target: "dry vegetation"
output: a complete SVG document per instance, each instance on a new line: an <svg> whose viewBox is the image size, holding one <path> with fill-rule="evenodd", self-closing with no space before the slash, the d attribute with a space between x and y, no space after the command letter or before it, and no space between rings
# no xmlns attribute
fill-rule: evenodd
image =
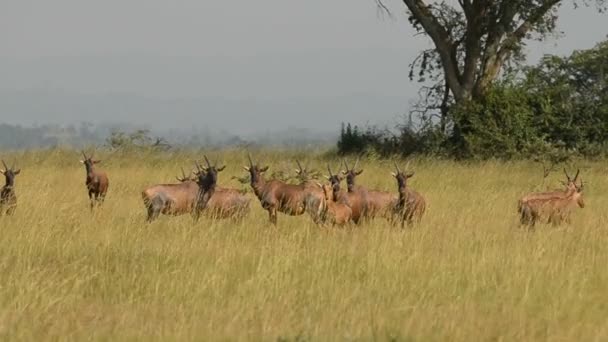
<svg viewBox="0 0 608 342"><path fill-rule="evenodd" d="M274 340L279 338L325 340L357 339L438 340L462 341L481 340L608 340L608 228L606 167L601 163L579 162L586 183L586 208L574 212L572 225L560 227L542 226L531 232L518 228L517 199L525 192L536 189L542 176L537 164L488 162L468 165L443 161L419 160L411 163L416 172L409 184L427 197L429 208L420 226L404 230L390 227L382 220L351 229L318 229L307 216L291 217L280 214L278 228L270 227L266 213L254 199L249 219L241 224L203 219L194 225L190 216L165 217L147 226L140 192L146 185L173 181L181 166L190 166L195 153L123 156L97 153L111 180L105 205L91 216L84 180L85 174L76 151L40 151L1 155L11 163L15 157L23 172L15 179L19 205L13 217L0 217L0 335L3 339L140 340ZM357 183L374 188L396 191L392 161L360 162L365 171ZM222 153L227 169L220 174L219 185L241 186L231 176L242 177L246 156L242 150ZM285 161L294 160L295 152L256 152L255 158L275 168L288 166ZM310 164L323 171L328 160L316 153ZM549 176L551 186L559 186L560 172ZM212 159L221 154L209 152Z"/></svg>

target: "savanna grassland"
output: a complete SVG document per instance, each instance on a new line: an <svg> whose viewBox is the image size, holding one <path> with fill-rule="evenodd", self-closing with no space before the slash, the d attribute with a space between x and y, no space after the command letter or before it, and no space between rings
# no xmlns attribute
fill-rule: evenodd
<svg viewBox="0 0 608 342"><path fill-rule="evenodd" d="M429 160L412 160L411 167L416 173L409 184L426 196L429 206L421 225L401 231L381 219L352 229L317 228L308 216L290 217L280 214L278 227L272 227L256 199L252 199L252 212L244 223L203 219L195 225L190 216L165 217L147 226L140 193L145 186L174 181L181 165L190 170L194 158L202 159L202 153L152 154L95 154L110 177L109 194L102 209L90 214L79 151L50 150L0 154L9 163L16 159L23 172L15 179L19 205L13 217L0 217L0 337L13 340L274 340L278 339L345 340L441 340L460 341L483 340L608 340L608 181L604 162L576 162L585 181L586 208L575 210L572 225L560 227L540 226L533 232L518 228L515 200L525 192L541 188L542 170L536 162L503 162L463 163ZM339 160L317 152L257 151L254 157L274 170L292 171L297 156L323 171L328 160L335 169ZM374 188L397 191L390 160L362 160L359 184ZM232 176L244 177L245 151L210 152L211 159L219 158L228 165L218 178L221 186L242 187ZM558 187L563 173L551 173L545 186Z"/></svg>

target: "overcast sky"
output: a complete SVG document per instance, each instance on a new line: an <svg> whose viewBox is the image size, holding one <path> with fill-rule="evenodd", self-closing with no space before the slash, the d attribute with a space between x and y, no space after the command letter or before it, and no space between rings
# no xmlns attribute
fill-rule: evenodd
<svg viewBox="0 0 608 342"><path fill-rule="evenodd" d="M392 124L415 97L417 84L409 82L407 66L419 49L430 45L426 40L414 36L404 13L404 6L400 0L387 0L396 14L392 20L380 15L372 0L316 0L212 1L188 0L113 0L95 1L73 0L1 0L0 5L0 93L6 105L0 104L0 121L14 123L121 120L136 124L230 128L235 120L241 121L234 130L240 132L289 127L337 128L341 121L381 124ZM530 60L535 61L544 53L569 53L574 49L589 48L608 35L607 18L596 13L594 8L573 10L569 0L560 13L559 29L566 33L561 39L530 45ZM104 112L91 107L93 103L103 103Z"/></svg>

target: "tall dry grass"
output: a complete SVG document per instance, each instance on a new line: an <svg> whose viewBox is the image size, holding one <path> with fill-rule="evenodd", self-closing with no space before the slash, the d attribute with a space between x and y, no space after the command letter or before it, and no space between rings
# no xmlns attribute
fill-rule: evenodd
<svg viewBox="0 0 608 342"><path fill-rule="evenodd" d="M318 229L309 218L280 215L278 228L269 227L266 214L255 200L248 221L237 225L228 222L203 220L194 225L190 217L164 217L149 226L144 223L145 211L139 194L146 185L173 181L181 166L189 166L198 153L139 155L98 154L111 180L105 207L90 215L84 183L84 169L78 162L79 152L51 150L0 155L10 161L16 159L23 172L17 178L18 209L13 217L0 217L0 335L3 339L20 340L64 339L69 340L274 340L278 338L324 340L483 340L608 340L608 233L606 168L600 163L581 162L587 207L575 212L572 225L556 228L541 225L533 233L517 227L516 198L539 185L542 176L538 164L490 162L471 164L426 160L413 161L416 173L410 184L427 197L429 208L421 225L407 230L390 227L383 219L354 229ZM391 161L363 161L359 184L380 189L397 190L391 174ZM323 170L327 161L320 152L264 151L254 156L275 168L293 169L286 161L310 155L312 164ZM220 176L220 185L240 187L230 176L243 176L244 151L208 152L212 158L219 156L229 165ZM557 186L562 174L552 174L548 184Z"/></svg>

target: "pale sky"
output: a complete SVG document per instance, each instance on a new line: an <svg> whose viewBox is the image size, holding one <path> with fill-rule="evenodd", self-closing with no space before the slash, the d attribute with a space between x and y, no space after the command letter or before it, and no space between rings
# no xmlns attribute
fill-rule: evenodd
<svg viewBox="0 0 608 342"><path fill-rule="evenodd" d="M141 124L177 127L206 126L212 128L232 129L237 133L285 128L289 126L325 130L338 129L340 122L391 124L407 109L411 100L415 98L418 84L408 81L408 66L419 49L431 43L413 35L400 0L386 0L396 15L391 20L377 11L373 0L267 0L263 1L137 0L1 0L0 5L0 122L32 124L36 123L80 121L118 121ZM534 62L544 53L569 53L574 49L589 48L608 35L608 19L593 8L574 9L567 0L560 13L559 29L565 32L564 37L544 43L530 44L530 61Z"/></svg>

